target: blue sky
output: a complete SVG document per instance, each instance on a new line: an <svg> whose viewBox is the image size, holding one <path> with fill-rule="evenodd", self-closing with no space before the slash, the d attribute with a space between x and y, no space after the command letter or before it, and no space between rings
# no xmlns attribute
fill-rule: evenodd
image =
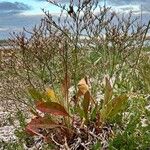
<svg viewBox="0 0 150 150"><path fill-rule="evenodd" d="M43 13L41 9L43 8L50 11L50 13L57 15L61 11L56 7L51 5L47 2L44 0L0 0L0 39L5 39L9 37L9 33L14 31L18 32L22 30L24 26L27 30L31 30L34 26L36 24L40 23L40 19L43 17ZM150 0L106 0L107 4L107 6L111 6L114 10L120 13L127 13L131 10L133 11L135 16L139 16L140 15L140 11L141 5L142 3L143 13L143 22L147 23L149 19L150 21ZM68 0L55 0L61 3L66 4L70 1ZM103 0L100 0L100 4L103 5ZM77 1L79 0L74 0Z"/></svg>

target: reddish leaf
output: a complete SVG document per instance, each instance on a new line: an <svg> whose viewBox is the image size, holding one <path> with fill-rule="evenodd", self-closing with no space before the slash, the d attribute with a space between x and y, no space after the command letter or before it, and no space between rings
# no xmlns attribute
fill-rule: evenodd
<svg viewBox="0 0 150 150"><path fill-rule="evenodd" d="M62 127L62 125L59 125L50 120L49 118L45 117L37 117L33 119L32 119L30 123L26 126L26 132L31 133L29 134L43 136L44 137L40 132L39 134L39 129L50 129L58 127Z"/></svg>
<svg viewBox="0 0 150 150"><path fill-rule="evenodd" d="M40 101L36 103L36 108L42 112L45 113L53 114L54 115L69 116L69 115L66 111L64 107L59 104L55 102L46 102Z"/></svg>

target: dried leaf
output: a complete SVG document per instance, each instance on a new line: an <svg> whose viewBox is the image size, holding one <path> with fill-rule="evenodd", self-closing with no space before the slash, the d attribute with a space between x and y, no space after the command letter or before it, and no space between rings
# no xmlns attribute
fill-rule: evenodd
<svg viewBox="0 0 150 150"><path fill-rule="evenodd" d="M85 95L86 92L89 92L89 86L87 81L87 77L86 77L82 79L81 79L78 84L78 87L79 91L78 89L76 96L75 94L74 99L74 100L76 104L80 96ZM92 96L90 94L90 99L92 103L92 104L96 104L96 103Z"/></svg>
<svg viewBox="0 0 150 150"><path fill-rule="evenodd" d="M42 112L45 113L53 114L54 115L69 116L69 115L66 111L64 107L59 104L55 102L46 102L40 101L36 103L36 108Z"/></svg>
<svg viewBox="0 0 150 150"><path fill-rule="evenodd" d="M80 91L81 91L83 95L88 91L89 91L89 87L85 79L86 78L84 78L80 80L78 84L78 87Z"/></svg>

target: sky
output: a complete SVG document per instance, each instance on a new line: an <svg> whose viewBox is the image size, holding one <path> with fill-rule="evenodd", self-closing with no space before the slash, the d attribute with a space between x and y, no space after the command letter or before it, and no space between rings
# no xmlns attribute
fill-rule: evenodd
<svg viewBox="0 0 150 150"><path fill-rule="evenodd" d="M35 25L40 23L40 21L44 14L42 11L43 8L48 11L53 15L58 15L60 11L57 7L52 5L45 0L0 0L0 39L6 39L10 37L10 33L14 32L12 31L18 32L22 31L24 26L27 30L32 30L32 29ZM143 22L146 23L150 20L150 0L105 0L106 2L107 6L109 6L114 10L119 13L128 13L132 10L133 11L133 15L138 16L140 16L141 11L141 7L142 5ZM63 4L67 4L70 0L54 0L56 1ZM104 0L100 0L100 5L102 5L103 7L104 1ZM74 0L77 1L79 0Z"/></svg>

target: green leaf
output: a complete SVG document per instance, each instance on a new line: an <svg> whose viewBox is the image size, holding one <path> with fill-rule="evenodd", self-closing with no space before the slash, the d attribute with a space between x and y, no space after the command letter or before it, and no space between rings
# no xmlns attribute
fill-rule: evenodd
<svg viewBox="0 0 150 150"><path fill-rule="evenodd" d="M105 82L105 90L104 97L104 101L103 105L105 106L111 99L112 98L113 90L109 79L106 77L105 80L106 84Z"/></svg>
<svg viewBox="0 0 150 150"><path fill-rule="evenodd" d="M101 143L99 141L94 145L92 146L91 150L100 150L101 148Z"/></svg>
<svg viewBox="0 0 150 150"><path fill-rule="evenodd" d="M40 101L36 103L36 108L42 112L45 113L53 114L54 115L69 116L69 115L66 111L64 107L59 104L55 102L46 102Z"/></svg>
<svg viewBox="0 0 150 150"><path fill-rule="evenodd" d="M34 100L38 100L42 99L43 96L42 93L41 93L37 90L33 88L29 88L31 89L28 89L28 91L31 96Z"/></svg>
<svg viewBox="0 0 150 150"><path fill-rule="evenodd" d="M101 118L104 122L105 119L109 119L109 118L113 117L121 110L128 98L124 93L123 95L121 95L117 97L116 97L110 101L102 108L101 113Z"/></svg>
<svg viewBox="0 0 150 150"><path fill-rule="evenodd" d="M84 97L82 105L85 116L86 120L88 120L88 111L91 98L90 92L88 90L84 95Z"/></svg>
<svg viewBox="0 0 150 150"><path fill-rule="evenodd" d="M90 115L91 120L93 121L96 117L98 109L98 105L96 105L93 109Z"/></svg>
<svg viewBox="0 0 150 150"><path fill-rule="evenodd" d="M79 114L80 118L83 118L84 116L84 112L82 108L79 107L81 106L77 106L75 109L75 113Z"/></svg>

